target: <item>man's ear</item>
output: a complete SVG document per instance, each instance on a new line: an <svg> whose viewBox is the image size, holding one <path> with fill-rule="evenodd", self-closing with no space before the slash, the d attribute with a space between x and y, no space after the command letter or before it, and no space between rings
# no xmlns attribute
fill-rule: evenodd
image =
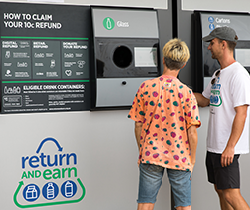
<svg viewBox="0 0 250 210"><path fill-rule="evenodd" d="M224 50L226 46L227 48L227 43L224 39L222 42L222 46Z"/></svg>

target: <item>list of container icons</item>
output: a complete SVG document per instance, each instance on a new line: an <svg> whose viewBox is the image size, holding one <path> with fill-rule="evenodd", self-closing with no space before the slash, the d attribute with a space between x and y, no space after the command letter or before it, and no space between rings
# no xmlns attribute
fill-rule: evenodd
<svg viewBox="0 0 250 210"><path fill-rule="evenodd" d="M39 198L40 194L40 188L35 184L30 184L26 186L23 191L23 196L25 200L29 202L33 202L37 200ZM48 200L52 200L56 198L58 196L59 192L59 188L57 184L53 182L49 182L45 184L42 189L42 194L44 198ZM74 196L76 194L77 190L77 186L74 181L68 180L63 183L61 187L61 194L66 198L70 198Z"/></svg>
<svg viewBox="0 0 250 210"><path fill-rule="evenodd" d="M210 24L209 23L209 28L211 31L215 29L215 25L212 23L214 23L214 19L211 15L208 19L208 21Z"/></svg>

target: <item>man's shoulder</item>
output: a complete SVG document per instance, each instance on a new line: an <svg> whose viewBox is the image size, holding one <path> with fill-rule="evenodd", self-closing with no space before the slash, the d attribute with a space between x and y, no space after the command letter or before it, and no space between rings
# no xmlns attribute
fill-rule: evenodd
<svg viewBox="0 0 250 210"><path fill-rule="evenodd" d="M235 62L233 66L232 64L231 67L232 67L230 71L228 71L228 74L232 75L231 76L231 78L236 78L245 80L249 80L250 83L250 77L249 73L246 68L239 63L240 62Z"/></svg>
<svg viewBox="0 0 250 210"><path fill-rule="evenodd" d="M240 72L236 71L235 70L235 69L240 70L244 72L246 71L247 72L246 68L240 63L237 61L235 62L228 67L233 71L233 73L237 74Z"/></svg>
<svg viewBox="0 0 250 210"><path fill-rule="evenodd" d="M177 88L183 91L185 91L191 94L192 92L191 86L190 88L188 85L187 85L178 80L177 81Z"/></svg>
<svg viewBox="0 0 250 210"><path fill-rule="evenodd" d="M147 86L151 84L157 83L159 81L159 77L155 77L157 78L151 78L147 80L145 80L145 81L141 83L141 87L143 87Z"/></svg>

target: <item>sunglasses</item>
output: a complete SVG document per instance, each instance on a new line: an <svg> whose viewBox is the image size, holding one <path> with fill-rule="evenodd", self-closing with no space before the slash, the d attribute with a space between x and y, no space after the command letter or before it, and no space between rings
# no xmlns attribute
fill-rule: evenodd
<svg viewBox="0 0 250 210"><path fill-rule="evenodd" d="M216 77L211 80L211 84L214 85L216 80L220 74L220 70L218 70L215 74Z"/></svg>

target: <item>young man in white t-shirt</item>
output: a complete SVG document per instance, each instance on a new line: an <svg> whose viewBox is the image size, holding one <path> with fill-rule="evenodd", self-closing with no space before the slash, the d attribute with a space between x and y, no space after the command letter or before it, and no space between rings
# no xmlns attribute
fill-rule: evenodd
<svg viewBox="0 0 250 210"><path fill-rule="evenodd" d="M203 38L203 41L210 42L208 48L211 52L213 59L217 59L221 68L215 72L209 84L202 94L195 93L198 105L202 107L210 105L210 114L207 141L207 151L206 164L208 177L208 181L214 184L215 189L218 194L220 201L221 210L246 210L250 209L240 192L240 181L238 159L241 154L249 153L249 121L248 108L250 104L250 95L248 92L250 89L250 78L249 74L243 66L235 60L233 54L238 38L234 30L229 27L220 27L215 29L207 36Z"/></svg>

